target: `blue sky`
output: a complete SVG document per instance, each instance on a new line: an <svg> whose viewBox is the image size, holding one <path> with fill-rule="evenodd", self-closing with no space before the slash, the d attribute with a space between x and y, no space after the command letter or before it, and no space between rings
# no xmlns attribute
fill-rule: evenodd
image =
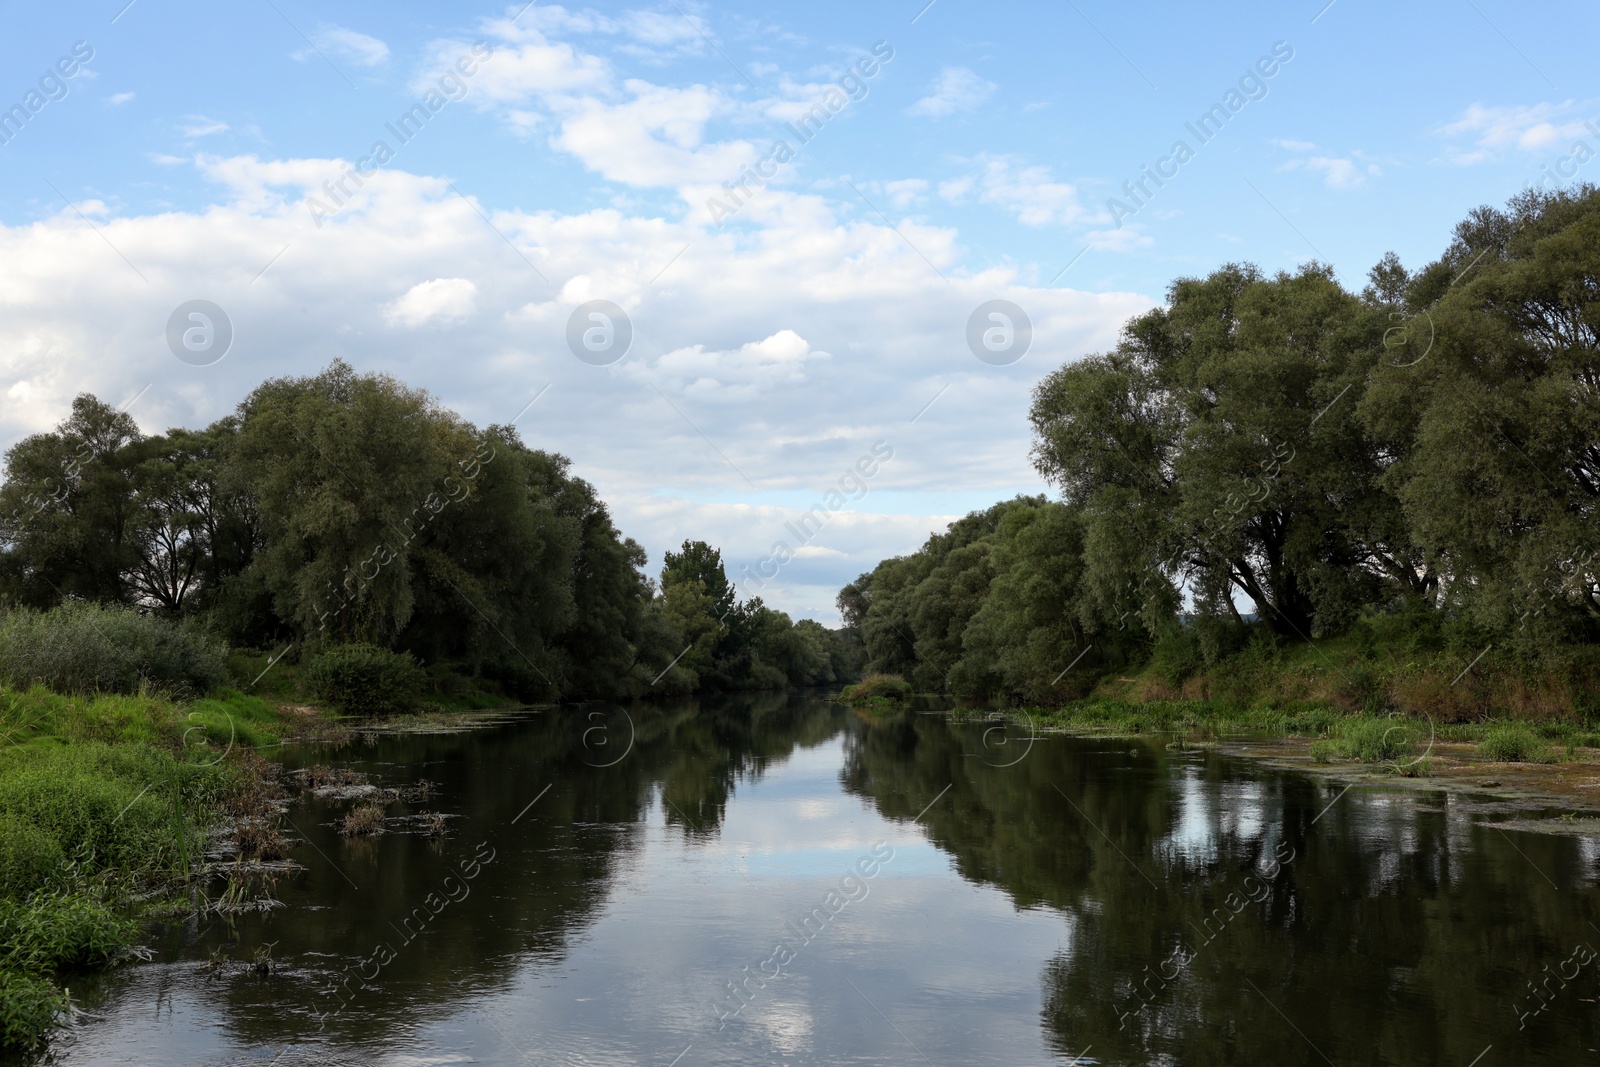
<svg viewBox="0 0 1600 1067"><path fill-rule="evenodd" d="M1529 11L1501 0L1416 4L1246 4L1225 13L1183 5L905 3L901 4L500 6L267 2L215 5L122 0L90 6L6 5L0 108L38 106L0 148L0 444L53 425L83 389L128 407L148 432L215 419L265 376L312 373L334 358L403 376L479 422L516 422L529 443L566 452L653 556L689 536L722 544L736 577L784 542L796 557L747 590L792 613L830 619L837 586L971 508L1041 487L1027 462L1030 385L1059 364L1111 346L1122 321L1158 300L1170 280L1243 259L1273 271L1319 257L1355 289L1385 250L1416 267L1437 254L1464 213L1535 183L1600 175L1600 96L1592 72L1600 9L1572 4ZM203 367L174 358L164 331L174 308L195 298L221 306L236 336L224 359ZM573 356L566 327L578 306L599 298L624 308L635 334L626 358L598 367ZM967 346L968 316L994 298L1020 306L1033 325L1027 354L1003 366L980 361ZM786 528L882 440L895 454L803 545ZM455 70L422 127L402 143L389 127ZM381 142L391 154L337 198L326 190ZM757 164L771 175L745 202L720 188ZM1158 164L1171 176L1133 201L1123 189ZM1216 103L1227 119L1203 144L1190 127ZM789 124L821 113L803 144Z"/></svg>

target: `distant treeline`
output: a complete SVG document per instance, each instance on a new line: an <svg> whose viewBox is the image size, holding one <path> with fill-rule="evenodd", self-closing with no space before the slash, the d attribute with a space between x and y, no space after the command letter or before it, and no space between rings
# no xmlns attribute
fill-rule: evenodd
<svg viewBox="0 0 1600 1067"><path fill-rule="evenodd" d="M923 688L1040 699L1071 689L1061 673L1088 649L1083 668L1136 662L1167 634L1248 629L1234 599L1254 605L1260 631L1290 642L1335 637L1380 613L1420 615L1534 656L1600 639L1600 191L1587 185L1567 191L1526 191L1503 209L1473 210L1439 259L1412 273L1389 253L1356 295L1320 263L1271 277L1243 264L1172 284L1164 306L1129 321L1115 350L1069 364L1040 381L1032 398L1033 463L1063 499L1024 498L971 514L909 556L886 560L840 593L846 623L861 627L872 670L904 673Z"/></svg>
<svg viewBox="0 0 1600 1067"><path fill-rule="evenodd" d="M338 361L316 377L274 379L261 385L230 415L205 428L145 437L129 416L85 394L55 431L27 437L7 451L0 495L0 606L40 609L78 600L131 606L208 630L233 645L301 655L354 643L412 653L422 664L489 678L525 700L579 699L818 684L852 679L862 657L852 636L736 598L717 551L696 540L667 555L659 586L643 573L647 553L618 531L592 486L571 474L567 458L525 446L512 426L476 427L391 377L360 374Z"/></svg>

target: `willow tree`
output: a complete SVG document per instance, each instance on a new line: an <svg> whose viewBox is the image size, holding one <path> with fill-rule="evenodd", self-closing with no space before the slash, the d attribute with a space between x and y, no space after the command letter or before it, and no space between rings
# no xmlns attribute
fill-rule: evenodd
<svg viewBox="0 0 1600 1067"><path fill-rule="evenodd" d="M1131 321L1114 353L1067 365L1038 384L1031 411L1036 468L1087 515L1086 582L1102 600L1121 590L1124 612L1144 613L1171 603L1173 587L1187 586L1202 610L1236 615L1235 595L1250 599L1267 625L1283 636L1305 638L1345 625L1365 604L1384 598L1386 588L1415 586L1419 558L1412 544L1376 536L1400 504L1380 483L1382 458L1355 413L1367 376L1381 349L1382 316L1339 285L1327 268L1315 265L1267 278L1253 267L1229 265L1202 279L1184 279L1172 285L1166 305Z"/></svg>
<svg viewBox="0 0 1600 1067"><path fill-rule="evenodd" d="M1554 192L1529 191L1513 199L1505 210L1480 207L1458 226L1446 254L1414 275L1401 274L1394 286L1403 321L1362 411L1369 428L1397 457L1385 478L1401 498L1415 535L1443 560L1453 587L1450 598L1470 608L1481 624L1534 637L1595 635L1600 629L1600 190L1587 186Z"/></svg>

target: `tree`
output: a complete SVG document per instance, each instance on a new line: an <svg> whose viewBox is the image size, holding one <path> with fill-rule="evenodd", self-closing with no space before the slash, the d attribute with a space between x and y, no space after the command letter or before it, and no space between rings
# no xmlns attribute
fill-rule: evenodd
<svg viewBox="0 0 1600 1067"><path fill-rule="evenodd" d="M1200 609L1235 614L1234 593L1248 596L1274 631L1301 639L1340 628L1385 585L1416 586L1419 556L1408 542L1394 543L1398 501L1381 485L1382 459L1354 413L1367 375L1380 350L1381 315L1339 286L1328 269L1315 264L1268 280L1253 267L1229 265L1204 278L1175 282L1166 305L1130 322L1115 353L1064 367L1039 383L1032 408L1036 467L1099 527L1087 541L1091 582L1105 601L1110 590L1152 586L1151 571L1189 589ZM1149 564L1103 550L1128 543L1149 546Z"/></svg>
<svg viewBox="0 0 1600 1067"><path fill-rule="evenodd" d="M1600 190L1588 185L1562 192L1527 191L1502 210L1480 207L1456 228L1455 239L1442 258L1406 280L1403 302L1413 336L1403 357L1385 361L1361 414L1396 458L1384 476L1401 500L1415 537L1442 560L1453 583L1451 599L1468 607L1482 624L1538 641L1552 637L1593 638L1600 630L1600 263Z"/></svg>
<svg viewBox="0 0 1600 1067"><path fill-rule="evenodd" d="M103 602L129 602L128 575L137 567L138 508L128 466L127 448L143 438L132 418L86 393L73 400L71 414L52 432L26 437L5 453L5 483L0 489L0 548L4 553L4 585L7 596L27 605L46 606L70 595Z"/></svg>

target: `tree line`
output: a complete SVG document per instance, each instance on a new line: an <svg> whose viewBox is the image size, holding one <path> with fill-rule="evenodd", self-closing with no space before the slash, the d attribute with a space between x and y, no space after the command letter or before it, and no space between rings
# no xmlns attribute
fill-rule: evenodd
<svg viewBox="0 0 1600 1067"><path fill-rule="evenodd" d="M572 474L567 457L527 446L512 425L474 426L419 389L336 362L317 376L266 380L227 416L201 430L176 429L146 437L130 416L85 393L55 430L26 437L7 450L0 494L0 606L39 610L79 601L128 606L209 631L235 646L301 655L361 643L410 654L430 668L489 678L526 700L586 699L829 683L853 678L861 653L851 636L735 596L717 549L696 540L667 555L659 583L644 574L647 553L619 531L593 486Z"/></svg>
<svg viewBox="0 0 1600 1067"><path fill-rule="evenodd" d="M1484 206L1468 214L1439 258L1412 272L1391 252L1374 267L1362 292L1352 292L1322 263L1268 276L1251 265L1234 264L1171 284L1164 305L1128 321L1114 350L1069 363L1037 383L1032 399L1033 463L1061 499L1019 498L967 516L908 556L886 560L840 592L840 611L862 633L872 669L906 674L925 688L1042 698L1063 692L1059 674L1088 649L1085 667L1135 661L1179 625L1254 627L1280 640L1311 641L1341 635L1376 613L1403 613L1463 627L1534 656L1600 639L1600 191L1588 185L1558 191L1526 190L1502 209Z"/></svg>

